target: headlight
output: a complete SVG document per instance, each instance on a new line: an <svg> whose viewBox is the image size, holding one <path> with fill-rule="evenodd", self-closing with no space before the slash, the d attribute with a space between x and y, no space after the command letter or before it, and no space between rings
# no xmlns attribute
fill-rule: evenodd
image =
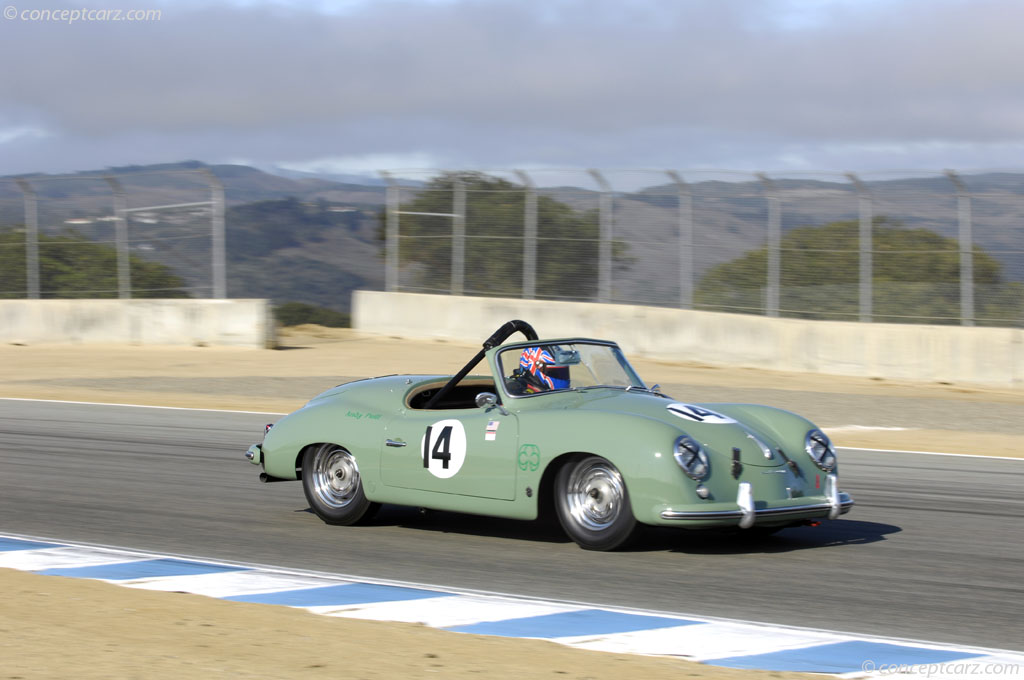
<svg viewBox="0 0 1024 680"><path fill-rule="evenodd" d="M812 460L819 468L826 472L830 472L835 469L837 461L835 450L833 445L828 437L821 430L815 429L807 433L805 441L805 449Z"/></svg>
<svg viewBox="0 0 1024 680"><path fill-rule="evenodd" d="M674 448L674 458L686 475L695 480L699 481L707 477L710 472L710 464L706 453L698 442L689 436L683 435L676 440Z"/></svg>

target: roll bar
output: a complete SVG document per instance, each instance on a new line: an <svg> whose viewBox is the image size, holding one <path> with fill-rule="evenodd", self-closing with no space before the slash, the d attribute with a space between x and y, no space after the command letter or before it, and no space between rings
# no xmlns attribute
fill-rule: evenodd
<svg viewBox="0 0 1024 680"><path fill-rule="evenodd" d="M516 332L520 332L529 340L538 340L538 335L530 324L521 320L511 320L502 325L489 337L484 341L482 349L425 404L424 409L431 409L445 396L464 378L468 375L483 358L488 350L499 345Z"/></svg>

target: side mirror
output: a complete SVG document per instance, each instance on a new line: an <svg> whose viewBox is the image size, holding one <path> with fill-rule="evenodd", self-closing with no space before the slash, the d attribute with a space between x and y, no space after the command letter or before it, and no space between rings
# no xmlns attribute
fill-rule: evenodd
<svg viewBox="0 0 1024 680"><path fill-rule="evenodd" d="M476 395L475 402L478 407L483 409L498 408L502 415L508 415L508 411L500 404L498 402L498 398L496 394L489 392L481 392Z"/></svg>

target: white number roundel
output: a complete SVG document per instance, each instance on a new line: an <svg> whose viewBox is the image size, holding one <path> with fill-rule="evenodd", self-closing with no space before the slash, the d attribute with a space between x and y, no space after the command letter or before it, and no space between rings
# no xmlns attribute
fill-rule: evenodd
<svg viewBox="0 0 1024 680"><path fill-rule="evenodd" d="M735 423L735 420L725 415L690 404L680 403L673 403L666 406L667 410L675 416L692 421L713 424L722 424Z"/></svg>
<svg viewBox="0 0 1024 680"><path fill-rule="evenodd" d="M459 472L465 460L467 448L467 441L464 427L460 421L452 419L437 422L428 427L421 441L420 447L423 467L436 477L444 479L450 478Z"/></svg>

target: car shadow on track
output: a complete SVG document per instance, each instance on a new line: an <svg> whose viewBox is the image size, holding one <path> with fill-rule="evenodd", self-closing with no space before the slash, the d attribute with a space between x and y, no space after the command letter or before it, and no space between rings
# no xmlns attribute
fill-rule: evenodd
<svg viewBox="0 0 1024 680"><path fill-rule="evenodd" d="M569 539L554 519L522 520L514 520L450 512L390 506L384 506L369 524L374 525L383 524L424 531L513 539L549 543L571 543Z"/></svg>
<svg viewBox="0 0 1024 680"><path fill-rule="evenodd" d="M531 541L543 543L571 543L555 520L514 520L436 510L426 510L403 506L384 505L371 520L360 522L354 529L371 529L381 527L391 527L421 531ZM302 512L314 515L312 508L305 508Z"/></svg>
<svg viewBox="0 0 1024 680"><path fill-rule="evenodd" d="M642 527L632 542L622 550L626 552L676 552L690 554L747 554L780 553L833 546L866 544L886 540L886 536L903 530L898 526L874 522L840 519L832 521L823 521L819 526L803 526L788 528L771 535L736 530L728 531L702 531L653 527ZM371 520L362 524L367 530L376 527L394 527L419 531L520 540L542 543L567 544L571 542L554 518L524 521L398 506L384 505Z"/></svg>
<svg viewBox="0 0 1024 680"><path fill-rule="evenodd" d="M681 532L664 529L652 529L648 531L647 549L656 550L660 549L689 554L750 554L781 553L845 545L861 545L887 540L886 536L903 531L899 526L882 523L840 519L832 521L823 521L819 526L803 526L788 528L770 535L756 533L739 530L726 532L696 531Z"/></svg>

